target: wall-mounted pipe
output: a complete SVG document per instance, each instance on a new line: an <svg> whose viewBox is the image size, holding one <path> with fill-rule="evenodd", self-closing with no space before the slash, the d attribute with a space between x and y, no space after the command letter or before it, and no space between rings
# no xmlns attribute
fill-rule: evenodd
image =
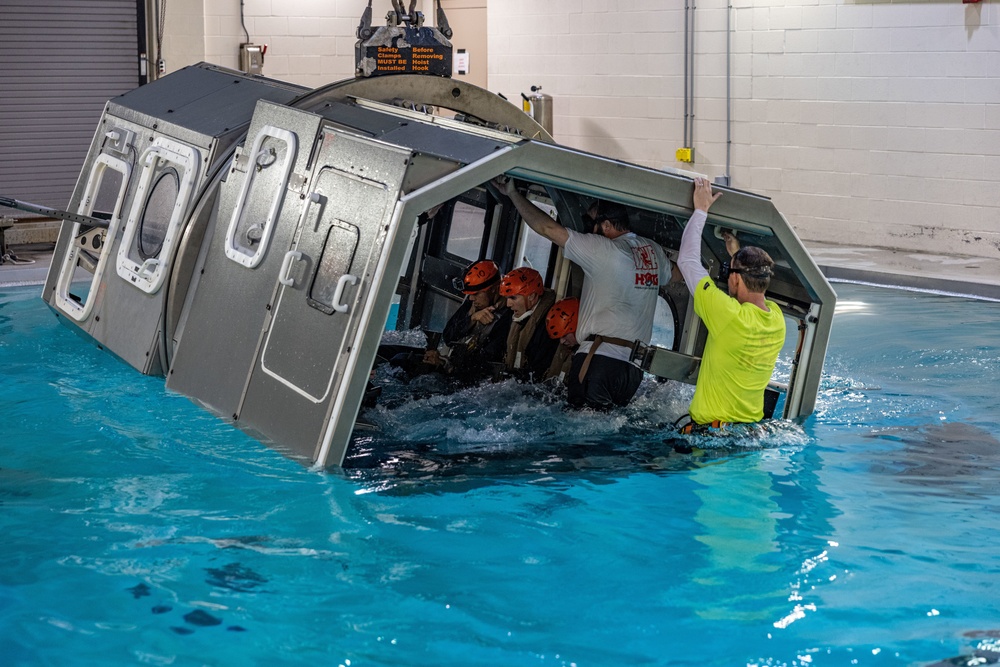
<svg viewBox="0 0 1000 667"><path fill-rule="evenodd" d="M684 73L683 94L684 105L683 114L683 133L682 142L684 146L689 148L691 144L687 143L689 120L689 99L688 95L689 83L689 41L690 37L689 32L689 19L690 3L686 0L684 8L684 62L683 69Z"/></svg>
<svg viewBox="0 0 1000 667"><path fill-rule="evenodd" d="M688 93L690 101L690 114L689 133L686 145L692 148L693 152L694 144L694 130L695 114L694 110L695 90L695 69L694 65L695 57L695 38L696 34L695 23L695 14L696 6L692 0L690 15L690 51L689 64L690 68L689 77L690 84Z"/></svg>
<svg viewBox="0 0 1000 667"><path fill-rule="evenodd" d="M731 114L732 106L731 81L731 42L732 38L731 21L733 8L731 4L727 5L726 37L726 161L725 170L723 176L715 180L724 186L729 186L731 182L731 170L732 122Z"/></svg>
<svg viewBox="0 0 1000 667"><path fill-rule="evenodd" d="M686 0L684 11L684 123L683 140L687 155L686 161L693 162L694 99L694 67L695 7L694 0Z"/></svg>

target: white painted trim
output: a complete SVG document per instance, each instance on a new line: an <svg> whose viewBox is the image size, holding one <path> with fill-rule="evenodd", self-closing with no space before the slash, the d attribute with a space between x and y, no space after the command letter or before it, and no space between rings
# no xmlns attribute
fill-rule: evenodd
<svg viewBox="0 0 1000 667"><path fill-rule="evenodd" d="M106 171L110 169L121 174L122 178L115 206L98 262L92 278L89 292L84 303L80 304L69 296L70 287L75 273L79 256L81 251L75 240L80 233L80 223L74 223L70 237L71 248L67 253L60 268L56 283L55 296L55 304L57 308L72 319L81 322L87 319L93 310L96 299L96 294L103 277L112 245L117 234L121 219L121 211L127 190L131 168L124 160L102 153L94 161L82 200L77 209L77 213L90 216L93 211L93 205Z"/></svg>
<svg viewBox="0 0 1000 667"><path fill-rule="evenodd" d="M297 154L297 135L291 131L266 124L258 133L247 156L247 173L243 181L237 204L230 221L226 236L225 247L225 255L230 259L250 269L254 268L261 262L275 228L290 176ZM254 255L247 255L236 246L235 237L251 188L255 173L257 156L264 141L268 137L284 142L287 148L281 167L283 171L279 188L276 192L266 219L258 247Z"/></svg>
<svg viewBox="0 0 1000 667"><path fill-rule="evenodd" d="M140 160L143 164L140 180L133 197L131 210L125 228L125 233L118 250L117 273L122 279L149 294L156 293L162 285L167 273L175 242L179 235L181 224L185 219L194 192L200 169L200 152L191 146L160 136L143 153ZM160 251L152 272L143 269L149 266L148 260L139 265L128 257L138 232L139 220L145 209L147 194L159 162L166 162L178 169L180 176L178 192Z"/></svg>

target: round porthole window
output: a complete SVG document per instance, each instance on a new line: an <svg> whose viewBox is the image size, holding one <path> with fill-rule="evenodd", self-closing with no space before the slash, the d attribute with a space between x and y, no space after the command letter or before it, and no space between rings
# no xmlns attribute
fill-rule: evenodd
<svg viewBox="0 0 1000 667"><path fill-rule="evenodd" d="M138 251L143 260L156 257L160 252L167 233L171 217L179 192L179 176L176 170L169 167L157 176L148 196L140 219L139 228Z"/></svg>

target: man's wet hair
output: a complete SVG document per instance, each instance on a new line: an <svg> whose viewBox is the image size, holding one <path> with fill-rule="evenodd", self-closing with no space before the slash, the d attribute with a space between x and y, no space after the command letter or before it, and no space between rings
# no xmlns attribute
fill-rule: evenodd
<svg viewBox="0 0 1000 667"><path fill-rule="evenodd" d="M767 252L757 246L747 246L740 248L732 258L732 267L742 269L741 275L744 283L749 291L762 293L766 291L769 285L770 278L773 272L774 262Z"/></svg>
<svg viewBox="0 0 1000 667"><path fill-rule="evenodd" d="M606 219L616 230L624 232L632 231L627 210L621 203L598 200L595 204L597 209L597 213L595 222L601 222Z"/></svg>

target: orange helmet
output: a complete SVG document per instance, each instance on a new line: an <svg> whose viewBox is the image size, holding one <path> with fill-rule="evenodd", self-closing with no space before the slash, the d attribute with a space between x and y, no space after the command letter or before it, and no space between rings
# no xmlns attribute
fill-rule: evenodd
<svg viewBox="0 0 1000 667"><path fill-rule="evenodd" d="M500 294L505 297L511 297L519 295L527 296L533 294L539 296L544 292L544 285L541 275L534 269L527 267L521 267L513 270L504 276L500 285Z"/></svg>
<svg viewBox="0 0 1000 667"><path fill-rule="evenodd" d="M500 281L500 270L496 263L490 260L480 260L470 265L466 270L461 280L454 280L454 286L467 295L474 294L494 285Z"/></svg>
<svg viewBox="0 0 1000 667"><path fill-rule="evenodd" d="M571 333L576 333L580 302L578 298L570 297L559 301L551 307L546 317L546 329L550 338L559 339Z"/></svg>

